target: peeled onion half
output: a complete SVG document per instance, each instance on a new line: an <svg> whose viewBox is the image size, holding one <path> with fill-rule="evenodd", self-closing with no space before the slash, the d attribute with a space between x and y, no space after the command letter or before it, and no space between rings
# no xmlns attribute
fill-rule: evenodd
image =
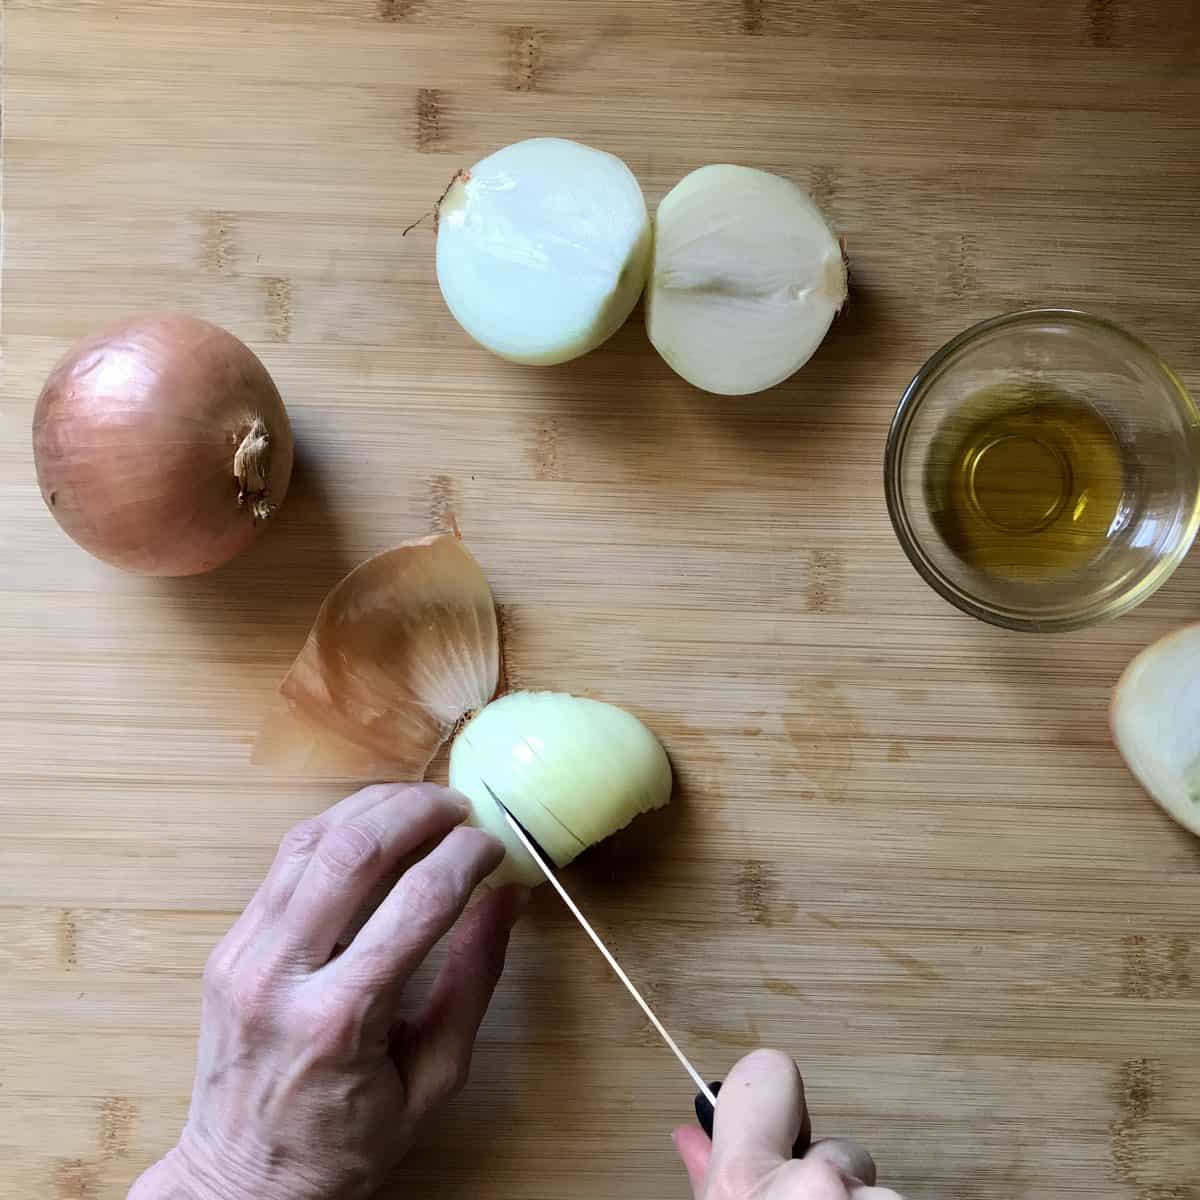
<svg viewBox="0 0 1200 1200"><path fill-rule="evenodd" d="M1200 836L1200 625L1191 625L1159 640L1138 655L1125 671L1115 689L1110 714L1114 740L1131 771L1154 800L1181 825Z"/></svg>
<svg viewBox="0 0 1200 1200"><path fill-rule="evenodd" d="M840 243L811 199L792 182L760 170L725 164L704 166L685 177L662 201L656 213L653 256L646 294L646 321L649 338L670 366L693 385L716 394L737 395L757 392L778 384L802 366L815 352L847 297L847 272Z"/></svg>
<svg viewBox="0 0 1200 1200"><path fill-rule="evenodd" d="M472 822L504 840L509 854L492 881L542 882L541 872L516 839L489 790L494 791L557 865L563 865L643 812L668 803L672 773L663 747L639 720L616 706L559 693L520 692L492 701L500 673L500 647L493 598L480 566L455 537L445 534L409 543L370 559L345 578L325 599L304 647L280 687L280 704L266 719L255 748L255 761L318 774L409 781L420 780L443 742L455 735L450 757L450 783L473 802Z"/></svg>
<svg viewBox="0 0 1200 1200"><path fill-rule="evenodd" d="M588 352L611 336L626 319L643 291L650 253L650 225L641 187L625 163L612 155L565 139L541 138L517 142L489 156L455 179L438 206L436 263L439 284L450 311L470 336L497 355L521 363L546 365L564 362Z"/></svg>

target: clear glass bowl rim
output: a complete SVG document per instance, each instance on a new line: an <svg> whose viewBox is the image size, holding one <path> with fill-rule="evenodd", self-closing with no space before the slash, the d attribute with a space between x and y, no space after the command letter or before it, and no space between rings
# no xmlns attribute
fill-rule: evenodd
<svg viewBox="0 0 1200 1200"><path fill-rule="evenodd" d="M1148 344L1115 323L1082 310L1060 307L1035 307L1006 313L972 324L943 345L922 364L902 394L888 433L884 462L885 499L893 528L904 552L923 580L947 601L969 615L1007 629L1026 632L1055 632L1073 630L1110 620L1136 607L1162 586L1189 551L1200 527L1200 487L1193 500L1183 533L1147 574L1120 594L1055 617L1025 616L1010 610L992 607L950 581L925 553L913 531L901 493L900 471L905 443L912 421L929 387L950 359L972 342L999 329L1050 321L1091 327L1124 342L1140 356L1151 362L1163 377L1191 431L1192 454L1200 461L1200 410L1180 378Z"/></svg>

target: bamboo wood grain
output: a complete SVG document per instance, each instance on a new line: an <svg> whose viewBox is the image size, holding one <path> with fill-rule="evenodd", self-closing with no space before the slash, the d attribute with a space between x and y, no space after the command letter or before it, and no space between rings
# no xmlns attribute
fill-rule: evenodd
<svg viewBox="0 0 1200 1200"><path fill-rule="evenodd" d="M5 3L0 562L0 1197L109 1200L171 1143L187 1110L201 964L256 883L285 827L343 795L344 781L291 779L247 766L254 727L329 585L367 554L457 520L498 595L514 684L558 687L629 704L661 734L678 768L677 800L574 865L571 886L702 1070L716 1076L756 1043L783 1045L805 1065L819 1132L848 1131L873 1147L888 1181L915 1199L1200 1198L1200 844L1169 823L1132 783L1107 739L1107 694L1132 654L1200 610L1200 557L1139 612L1102 629L1034 641L983 627L947 609L914 575L894 542L882 503L881 453L896 397L925 355L975 318L1035 302L1090 307L1141 332L1199 389L1200 22L1194 0L1019 0L1007 5L760 0L75 0ZM456 169L506 142L540 133L576 137L624 156L655 203L685 172L708 161L737 161L787 174L811 190L851 247L853 301L815 361L774 393L733 401L692 392L649 349L637 315L603 350L565 368L541 371L504 364L470 344L441 305L427 228L402 236ZM233 328L268 362L294 415L301 457L285 514L251 555L206 579L158 582L119 575L76 550L41 507L30 460L29 418L43 375L74 338L119 315L154 307L184 308ZM499 1200L667 1200L687 1194L666 1135L691 1104L687 1083L553 899L542 895L514 945L511 967L484 1032L471 1088L407 1167L395 1194Z"/></svg>

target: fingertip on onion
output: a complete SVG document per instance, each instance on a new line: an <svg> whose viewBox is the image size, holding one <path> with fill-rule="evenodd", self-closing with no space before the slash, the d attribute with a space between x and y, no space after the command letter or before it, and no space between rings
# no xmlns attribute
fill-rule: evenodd
<svg viewBox="0 0 1200 1200"><path fill-rule="evenodd" d="M505 147L456 175L437 206L436 270L443 297L456 320L475 341L502 357L522 364L553 365L581 356L607 340L627 319L643 290L650 259L650 222L641 188L627 165L614 155L562 138L533 138Z"/></svg>
<svg viewBox="0 0 1200 1200"><path fill-rule="evenodd" d="M126 571L157 576L192 575L213 569L248 548L285 499L293 464L293 438L286 410L269 372L253 352L230 332L197 318L180 314L153 314L125 320L73 346L52 370L37 401L33 425L33 445L38 481L46 505L64 531L89 553Z"/></svg>
<svg viewBox="0 0 1200 1200"><path fill-rule="evenodd" d="M791 181L761 170L728 164L714 164L697 169L680 181L662 200L656 214L652 262L646 289L645 318L649 338L665 361L692 385L716 394L745 395L773 387L797 371L816 351L847 297L848 280L843 247L810 197Z"/></svg>

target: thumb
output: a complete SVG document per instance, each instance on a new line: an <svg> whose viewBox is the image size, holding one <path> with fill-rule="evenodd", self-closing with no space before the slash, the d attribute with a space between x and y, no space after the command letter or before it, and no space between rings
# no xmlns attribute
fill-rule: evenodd
<svg viewBox="0 0 1200 1200"><path fill-rule="evenodd" d="M712 1145L704 1131L696 1125L680 1127L672 1132L672 1139L678 1154L686 1170L696 1200L701 1200L708 1171L708 1167L712 1152Z"/></svg>
<svg viewBox="0 0 1200 1200"><path fill-rule="evenodd" d="M771 1050L757 1050L743 1058L728 1075L718 1096L714 1125L713 1159L751 1175L768 1172L791 1158L793 1145L802 1133L806 1143L811 1131L801 1076L794 1062L787 1055Z"/></svg>

